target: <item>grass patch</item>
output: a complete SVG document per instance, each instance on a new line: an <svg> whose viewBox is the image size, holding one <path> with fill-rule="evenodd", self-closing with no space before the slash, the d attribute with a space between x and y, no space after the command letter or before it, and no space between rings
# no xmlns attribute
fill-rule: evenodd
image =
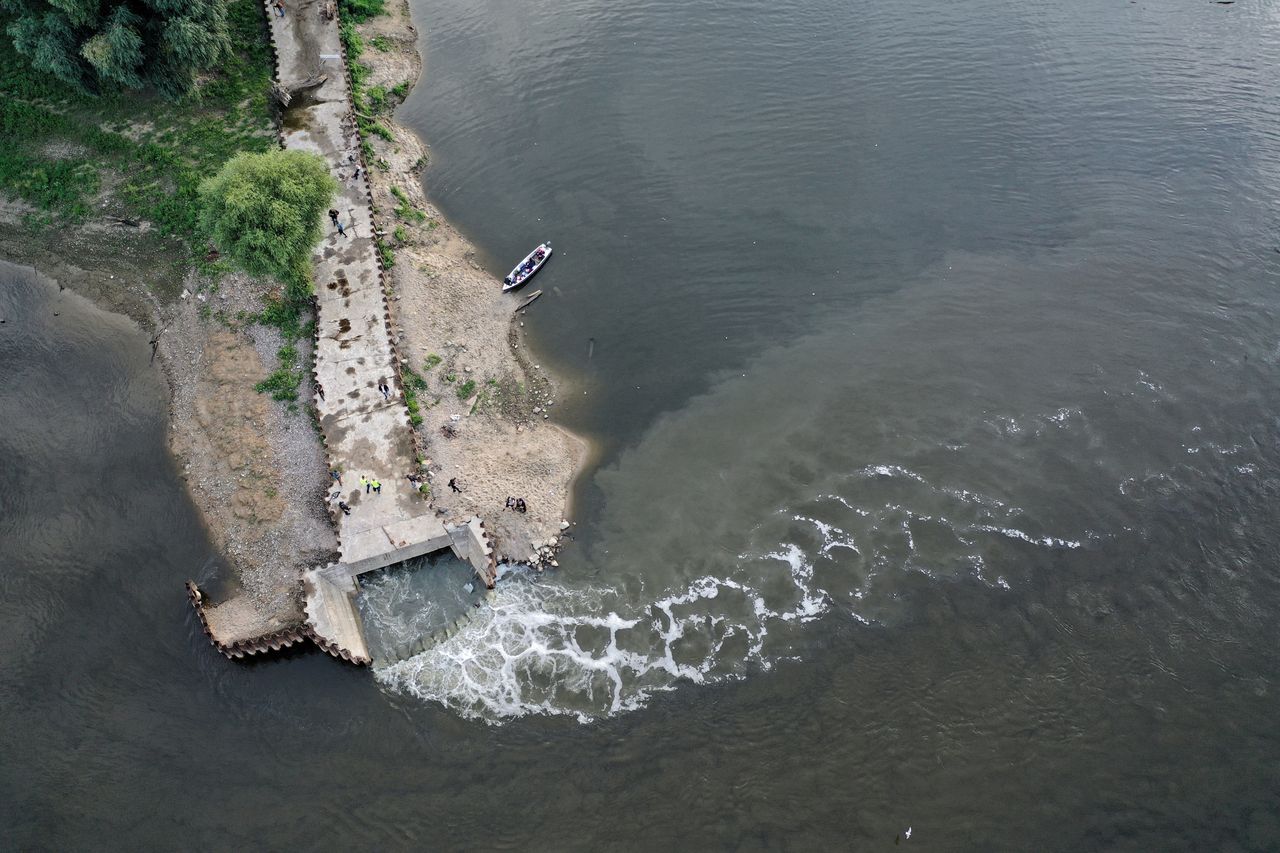
<svg viewBox="0 0 1280 853"><path fill-rule="evenodd" d="M412 223L420 223L426 220L426 214L413 206L407 194L401 187L393 185L390 191L398 203L394 209L396 217L404 221Z"/></svg>
<svg viewBox="0 0 1280 853"><path fill-rule="evenodd" d="M390 52L393 47L391 41L384 36L378 35L371 39L369 43L372 47L380 52L385 53Z"/></svg>
<svg viewBox="0 0 1280 853"><path fill-rule="evenodd" d="M355 23L361 23L384 13L385 0L340 0L340 12L344 18Z"/></svg>
<svg viewBox="0 0 1280 853"><path fill-rule="evenodd" d="M395 261L393 249L390 245L379 239L375 243L381 263L384 269L390 269L394 267Z"/></svg>
<svg viewBox="0 0 1280 853"><path fill-rule="evenodd" d="M297 401L298 395L298 387L302 379L301 371L291 370L281 367L271 374L264 380L255 385L255 390L260 393L269 393L274 400L285 402Z"/></svg>
<svg viewBox="0 0 1280 853"><path fill-rule="evenodd" d="M468 399L475 391L477 384L474 379L469 379L457 386L456 392L459 399L464 400Z"/></svg>
<svg viewBox="0 0 1280 853"><path fill-rule="evenodd" d="M188 96L167 101L153 92L109 92L93 97L32 70L24 57L12 50L0 51L0 192L23 199L50 216L46 221L31 223L45 228L84 220L95 209L102 186L114 185L106 207L115 216L151 221L161 235L177 235L194 249L200 242L196 188L201 178L216 171L223 161L238 151L262 151L274 146L274 128L267 101L272 65L263 10L255 0L231 0L227 8L234 52ZM0 30L10 21L0 13Z"/></svg>
<svg viewBox="0 0 1280 853"><path fill-rule="evenodd" d="M430 370L439 365L443 361L442 357L434 353L430 353L426 358L424 362L424 370Z"/></svg>
<svg viewBox="0 0 1280 853"><path fill-rule="evenodd" d="M402 101L407 97L412 81L404 81L391 89L390 94Z"/></svg>

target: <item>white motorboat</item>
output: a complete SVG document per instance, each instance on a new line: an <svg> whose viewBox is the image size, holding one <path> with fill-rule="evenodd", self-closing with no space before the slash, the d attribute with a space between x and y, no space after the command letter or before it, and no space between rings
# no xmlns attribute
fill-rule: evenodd
<svg viewBox="0 0 1280 853"><path fill-rule="evenodd" d="M541 244L526 256L504 279L503 292L513 290L521 286L540 270L552 254L551 244L547 242Z"/></svg>

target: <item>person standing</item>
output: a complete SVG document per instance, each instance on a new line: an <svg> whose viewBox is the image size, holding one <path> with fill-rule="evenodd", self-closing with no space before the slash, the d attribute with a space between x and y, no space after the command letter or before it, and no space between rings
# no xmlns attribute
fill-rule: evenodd
<svg viewBox="0 0 1280 853"><path fill-rule="evenodd" d="M371 486L371 481L366 477L362 475L359 482L361 486L363 486L366 494L369 494Z"/></svg>
<svg viewBox="0 0 1280 853"><path fill-rule="evenodd" d="M339 211L335 209L331 209L327 212L331 221L335 228L338 224Z"/></svg>
<svg viewBox="0 0 1280 853"><path fill-rule="evenodd" d="M380 494L382 485L379 480L373 479L371 483L374 493Z"/></svg>

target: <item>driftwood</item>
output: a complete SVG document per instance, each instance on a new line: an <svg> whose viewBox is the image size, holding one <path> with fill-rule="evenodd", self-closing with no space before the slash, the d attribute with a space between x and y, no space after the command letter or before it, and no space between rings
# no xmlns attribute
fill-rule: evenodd
<svg viewBox="0 0 1280 853"><path fill-rule="evenodd" d="M294 97L300 92L319 87L327 81L327 75L321 74L315 74L301 81L287 86L279 83L272 83L271 92L274 99L282 108L287 108Z"/></svg>
<svg viewBox="0 0 1280 853"><path fill-rule="evenodd" d="M542 295L543 291L537 290L526 298L515 310L519 311L526 308Z"/></svg>

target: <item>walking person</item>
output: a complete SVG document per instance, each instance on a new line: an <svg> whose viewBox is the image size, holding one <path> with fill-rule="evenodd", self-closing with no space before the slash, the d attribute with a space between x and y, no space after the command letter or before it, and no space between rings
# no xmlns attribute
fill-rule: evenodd
<svg viewBox="0 0 1280 853"><path fill-rule="evenodd" d="M335 227L338 225L339 211L335 209L331 209L327 212L332 223Z"/></svg>
<svg viewBox="0 0 1280 853"><path fill-rule="evenodd" d="M384 382L380 382L378 386L378 390L383 394L385 400L390 400L390 390L388 386Z"/></svg>
<svg viewBox="0 0 1280 853"><path fill-rule="evenodd" d="M359 482L361 486L363 486L366 494L369 494L371 486L371 482L369 479L362 475Z"/></svg>
<svg viewBox="0 0 1280 853"><path fill-rule="evenodd" d="M449 488L455 493L461 493L462 489L457 485L456 478L451 478L448 483Z"/></svg>
<svg viewBox="0 0 1280 853"><path fill-rule="evenodd" d="M382 486L379 480L375 479L371 483L374 493L380 494Z"/></svg>
<svg viewBox="0 0 1280 853"><path fill-rule="evenodd" d="M332 469L330 472L332 479L336 482L338 486L342 486L341 472L337 469Z"/></svg>
<svg viewBox="0 0 1280 853"><path fill-rule="evenodd" d="M335 222L336 227L340 236L348 236L345 231L345 228L340 220Z"/></svg>

